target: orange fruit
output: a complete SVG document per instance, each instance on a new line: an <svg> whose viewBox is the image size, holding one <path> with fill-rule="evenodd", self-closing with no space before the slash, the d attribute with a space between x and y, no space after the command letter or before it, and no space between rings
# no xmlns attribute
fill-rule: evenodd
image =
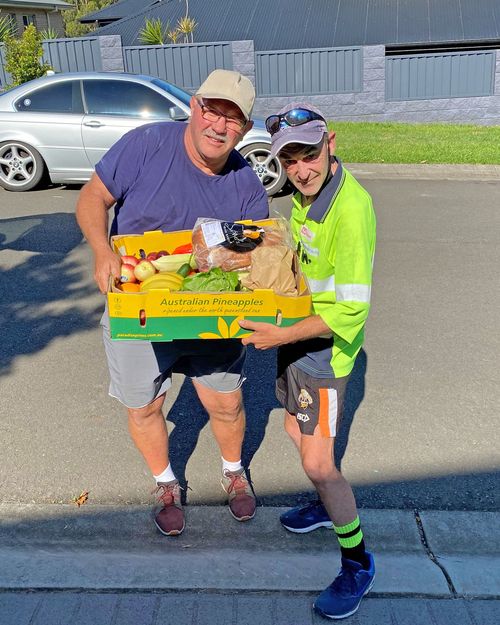
<svg viewBox="0 0 500 625"><path fill-rule="evenodd" d="M137 283L122 283L120 286L121 290L125 292L139 292L140 290L140 285Z"/></svg>

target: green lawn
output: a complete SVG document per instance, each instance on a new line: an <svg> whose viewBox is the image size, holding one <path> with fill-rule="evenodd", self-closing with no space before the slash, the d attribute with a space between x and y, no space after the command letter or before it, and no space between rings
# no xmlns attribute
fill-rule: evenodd
<svg viewBox="0 0 500 625"><path fill-rule="evenodd" d="M500 126L488 126L432 124L372 123L358 122L330 122L329 127L335 129L337 136L337 153L342 160L353 163L371 162L376 163L454 163L500 164Z"/></svg>

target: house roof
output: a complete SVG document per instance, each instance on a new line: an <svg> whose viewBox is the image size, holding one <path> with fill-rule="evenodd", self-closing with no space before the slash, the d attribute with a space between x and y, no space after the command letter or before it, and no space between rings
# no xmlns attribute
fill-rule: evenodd
<svg viewBox="0 0 500 625"><path fill-rule="evenodd" d="M210 0L189 0L189 14L198 24L194 32L194 42L253 40L256 51L384 44L389 46L479 42L500 40L500 0L272 0ZM159 19L173 27L185 13L185 3L178 0L164 0L152 4L115 22L97 30L96 34L121 34L123 45L141 45L138 35L146 19ZM116 14L137 4L134 0L125 0L108 8ZM94 17L102 15L100 10Z"/></svg>
<svg viewBox="0 0 500 625"><path fill-rule="evenodd" d="M0 2L0 7L11 8L36 8L45 9L43 8L52 9L70 9L74 7L71 3L60 0L55 0L51 1L47 0L4 0Z"/></svg>
<svg viewBox="0 0 500 625"><path fill-rule="evenodd" d="M122 0L100 10L86 15L78 20L82 23L92 23L96 21L104 22L115 21L139 12L149 6L157 3L162 0Z"/></svg>

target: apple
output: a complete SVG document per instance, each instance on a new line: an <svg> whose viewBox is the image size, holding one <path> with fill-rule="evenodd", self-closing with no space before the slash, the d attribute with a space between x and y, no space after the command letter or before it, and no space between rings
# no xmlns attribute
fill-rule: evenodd
<svg viewBox="0 0 500 625"><path fill-rule="evenodd" d="M155 268L150 261L144 259L137 264L134 269L134 274L137 279L142 282L148 278L156 273L156 269Z"/></svg>
<svg viewBox="0 0 500 625"><path fill-rule="evenodd" d="M146 259L146 260L150 261L152 260L156 260L158 257L158 253L156 252L151 252L147 254Z"/></svg>
<svg viewBox="0 0 500 625"><path fill-rule="evenodd" d="M126 264L131 265L135 267L139 262L139 259L132 255L125 255L121 257L121 260L122 264Z"/></svg>
<svg viewBox="0 0 500 625"><path fill-rule="evenodd" d="M138 281L134 273L135 266L130 263L122 263L120 271L120 282L125 283L133 283Z"/></svg>
<svg viewBox="0 0 500 625"><path fill-rule="evenodd" d="M157 252L157 256L158 258L164 256L168 256L169 254L169 252L165 250L159 250L161 251Z"/></svg>

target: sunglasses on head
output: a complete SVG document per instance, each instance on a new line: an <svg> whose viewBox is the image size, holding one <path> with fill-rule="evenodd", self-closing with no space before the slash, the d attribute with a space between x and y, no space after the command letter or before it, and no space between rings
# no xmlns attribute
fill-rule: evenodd
<svg viewBox="0 0 500 625"><path fill-rule="evenodd" d="M292 127L301 125L315 120L319 120L326 123L323 117L316 113L307 109L301 108L295 108L282 114L271 115L266 119L265 123L267 131L272 135L277 132L286 125Z"/></svg>

